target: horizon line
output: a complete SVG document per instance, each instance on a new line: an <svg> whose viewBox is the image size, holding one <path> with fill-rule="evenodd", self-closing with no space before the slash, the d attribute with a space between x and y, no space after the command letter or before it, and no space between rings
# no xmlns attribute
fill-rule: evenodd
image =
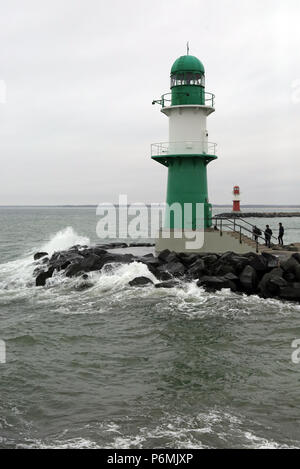
<svg viewBox="0 0 300 469"><path fill-rule="evenodd" d="M19 207L39 207L43 208L48 207L62 207L67 208L72 207L93 208L97 207L103 204L8 204L6 205L0 205L0 208ZM300 207L300 204L295 205L293 204L252 204L241 204L241 207ZM127 204L127 207L133 205L144 205L148 206L155 205L164 205L166 202L141 203L143 202L132 202L131 204ZM232 207L232 204L212 204L212 207ZM124 205L120 205L116 203L112 203L112 205L119 206L126 206ZM109 205L109 202L105 203L102 205Z"/></svg>

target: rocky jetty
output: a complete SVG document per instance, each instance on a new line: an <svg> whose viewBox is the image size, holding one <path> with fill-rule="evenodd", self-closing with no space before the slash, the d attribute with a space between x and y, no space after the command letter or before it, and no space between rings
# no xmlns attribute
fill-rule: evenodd
<svg viewBox="0 0 300 469"><path fill-rule="evenodd" d="M222 213L215 216L218 218L283 218L300 217L300 212L229 212L227 213Z"/></svg>
<svg viewBox="0 0 300 469"><path fill-rule="evenodd" d="M88 288L92 285L88 273L98 271L105 271L117 264L129 264L133 262L144 263L157 280L154 288L172 288L179 285L183 282L196 281L198 286L210 291L220 290L225 288L250 295L255 294L265 298L275 298L300 302L300 253L295 253L287 260L281 261L275 256L268 253L257 254L251 253L241 255L231 252L220 254L203 253L197 254L177 253L165 250L156 257L152 253L140 256L125 252L121 254L107 251L121 246L119 243L105 245L97 245L92 247L82 246L74 246L64 251L56 252L50 257L44 251L41 255L35 254L35 268L34 273L36 286L44 286L49 278L56 272L63 271L63 275L67 277L80 277L83 281L82 288ZM153 285L152 280L144 276L132 279L128 284L133 287L147 287ZM146 246L138 243L134 246Z"/></svg>

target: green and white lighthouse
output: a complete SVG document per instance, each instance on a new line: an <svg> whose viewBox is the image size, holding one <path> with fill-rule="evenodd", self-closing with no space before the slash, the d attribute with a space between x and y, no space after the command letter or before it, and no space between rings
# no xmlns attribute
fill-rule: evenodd
<svg viewBox="0 0 300 469"><path fill-rule="evenodd" d="M177 230L184 229L196 230L201 228L210 229L212 222L212 207L208 200L207 175L207 165L216 158L216 144L208 142L207 117L214 112L214 95L205 91L205 70L203 65L197 57L188 54L178 58L174 63L171 69L170 80L171 93L165 94L159 100L152 101L161 105L161 112L169 118L169 142L156 143L151 145L151 157L155 160L168 168L167 201L168 207L177 202L182 208L182 215L181 219L171 217L165 221L165 228ZM197 219L196 204L203 204L204 214L201 220ZM184 204L190 204L193 209L188 221L184 214Z"/></svg>

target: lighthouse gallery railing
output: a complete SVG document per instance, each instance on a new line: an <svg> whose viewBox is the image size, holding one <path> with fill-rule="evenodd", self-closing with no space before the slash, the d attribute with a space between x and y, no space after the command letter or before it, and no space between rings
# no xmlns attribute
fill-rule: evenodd
<svg viewBox="0 0 300 469"><path fill-rule="evenodd" d="M203 141L185 141L181 142L165 142L153 143L151 146L151 156L183 155L187 154L193 155L204 154L211 155L215 156L217 144L215 143Z"/></svg>
<svg viewBox="0 0 300 469"><path fill-rule="evenodd" d="M162 95L160 100L157 100L153 101L153 104L157 103L161 105L162 107L166 107L171 105L171 98L172 94L171 93L167 93L163 95ZM214 94L209 92L205 92L205 105L208 106L214 107L215 101L215 96Z"/></svg>

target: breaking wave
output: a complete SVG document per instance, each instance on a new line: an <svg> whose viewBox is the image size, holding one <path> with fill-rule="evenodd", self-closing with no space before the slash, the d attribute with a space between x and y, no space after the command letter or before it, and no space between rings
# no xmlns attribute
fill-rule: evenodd
<svg viewBox="0 0 300 469"><path fill-rule="evenodd" d="M64 229L59 231L50 237L49 241L45 242L42 246L36 247L29 253L22 258L2 264L0 264L0 289L9 289L29 287L34 285L34 280L32 274L34 269L35 263L33 259L33 255L35 252L42 251L46 252L51 256L54 252L67 249L76 244L85 245L90 245L90 240L86 237L77 234L73 228L69 226Z"/></svg>
<svg viewBox="0 0 300 469"><path fill-rule="evenodd" d="M28 440L18 444L17 448L30 449L34 448L41 449L94 449L98 448L111 449L136 449L160 447L162 440L165 448L207 449L218 448L265 449L290 449L299 447L299 442L295 441L289 443L277 441L264 435L268 430L255 421L249 421L243 416L215 409L205 412L200 412L194 416L163 414L156 423L152 422L147 426L139 426L134 430L130 424L130 419L126 423L113 421L106 423L99 423L87 424L78 431L84 436L70 437L71 430L66 430L52 439L40 440ZM91 431L97 437L93 439L87 436Z"/></svg>

